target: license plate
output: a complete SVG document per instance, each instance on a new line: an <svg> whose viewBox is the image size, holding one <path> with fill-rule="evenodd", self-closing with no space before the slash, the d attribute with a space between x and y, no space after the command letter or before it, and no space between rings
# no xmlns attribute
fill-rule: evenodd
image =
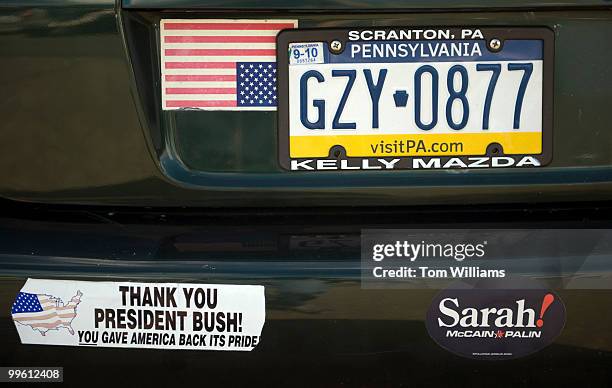
<svg viewBox="0 0 612 388"><path fill-rule="evenodd" d="M553 32L545 28L467 28L412 28L285 30L278 35L277 44L279 100L278 106L279 160L282 167L290 171L353 170L373 170L524 167L541 167L552 160L552 122Z"/></svg>

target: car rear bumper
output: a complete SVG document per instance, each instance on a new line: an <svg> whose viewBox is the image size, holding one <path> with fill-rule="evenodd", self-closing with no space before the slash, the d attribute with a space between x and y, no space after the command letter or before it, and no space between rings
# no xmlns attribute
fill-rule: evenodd
<svg viewBox="0 0 612 388"><path fill-rule="evenodd" d="M493 2L414 1L360 2L357 8L344 2L269 2L161 1L139 0L119 2L107 0L84 5L72 4L59 7L34 2L2 4L0 12L6 22L0 35L3 57L6 99L0 108L4 120L0 127L4 140L0 147L0 162L8 172L0 176L0 197L30 202L102 205L241 207L338 206L410 206L473 203L553 203L609 200L612 183L612 162L609 100L612 83L609 72L612 26L612 13L606 1L556 2L499 1ZM282 170L278 161L276 113L268 112L168 111L161 110L159 26L161 18L286 18L298 20L300 28L331 28L410 26L543 27L555 32L553 118L553 161L544 168L441 169L420 171L293 173Z"/></svg>
<svg viewBox="0 0 612 388"><path fill-rule="evenodd" d="M556 290L567 306L567 324L561 336L549 347L529 357L497 364L459 358L439 347L428 335L424 323L425 313L437 290L367 290L361 288L359 249L361 228L460 227L524 227L593 228L609 227L612 210L607 204L590 204L568 207L523 207L459 209L455 208L389 211L342 209L311 211L296 210L256 212L232 211L228 212L58 207L11 205L0 219L0 298L3 313L0 320L3 343L0 358L3 365L36 366L64 366L64 380L74 385L105 385L118 382L138 384L166 384L282 385L286 386L341 385L379 386L447 384L450 380L459 385L562 385L587 383L591 386L603 386L610 378L609 366L612 361L612 315L607 311L612 299L611 290ZM85 280L116 280L265 285L266 294L266 321L259 346L251 352L222 352L92 348L21 345L9 313L14 297L28 277Z"/></svg>

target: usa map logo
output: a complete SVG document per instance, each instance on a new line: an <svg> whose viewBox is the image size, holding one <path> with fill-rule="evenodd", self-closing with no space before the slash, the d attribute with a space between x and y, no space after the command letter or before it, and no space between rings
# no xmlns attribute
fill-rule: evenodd
<svg viewBox="0 0 612 388"><path fill-rule="evenodd" d="M63 329L67 330L70 334L75 334L71 324L77 315L77 307L81 301L82 293L79 290L66 304L59 298L46 294L36 294L23 292L19 292L12 306L11 312L14 322L28 327L44 336L50 330L58 330Z"/></svg>

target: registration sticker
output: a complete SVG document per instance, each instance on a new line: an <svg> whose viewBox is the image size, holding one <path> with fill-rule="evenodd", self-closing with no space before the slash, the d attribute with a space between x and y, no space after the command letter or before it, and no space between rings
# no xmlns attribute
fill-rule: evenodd
<svg viewBox="0 0 612 388"><path fill-rule="evenodd" d="M241 285L163 283L101 282L85 281L28 279L26 283L16 297L11 310L11 315L23 344L57 345L103 347L243 351L251 351L260 341L260 336L265 320L265 299L263 286Z"/></svg>
<svg viewBox="0 0 612 388"><path fill-rule="evenodd" d="M290 43L289 48L290 64L293 65L316 64L320 64L324 63L325 45L323 42L313 42L309 43Z"/></svg>
<svg viewBox="0 0 612 388"><path fill-rule="evenodd" d="M552 68L553 32L545 28L440 28L424 29L390 28L380 29L289 30L280 33L277 40L279 85L279 161L284 168L293 171L526 167L542 167L552 160Z"/></svg>

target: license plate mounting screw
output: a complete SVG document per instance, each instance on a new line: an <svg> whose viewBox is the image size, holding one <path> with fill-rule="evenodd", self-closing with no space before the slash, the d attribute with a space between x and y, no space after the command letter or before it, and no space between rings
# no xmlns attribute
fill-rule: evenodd
<svg viewBox="0 0 612 388"><path fill-rule="evenodd" d="M498 39L496 38L494 38L490 40L489 44L489 48L493 51L498 51L500 50L502 46L502 42Z"/></svg>
<svg viewBox="0 0 612 388"><path fill-rule="evenodd" d="M343 48L343 45L341 41L337 40L333 40L330 44L330 51L331 51L335 54L337 54L341 52Z"/></svg>

